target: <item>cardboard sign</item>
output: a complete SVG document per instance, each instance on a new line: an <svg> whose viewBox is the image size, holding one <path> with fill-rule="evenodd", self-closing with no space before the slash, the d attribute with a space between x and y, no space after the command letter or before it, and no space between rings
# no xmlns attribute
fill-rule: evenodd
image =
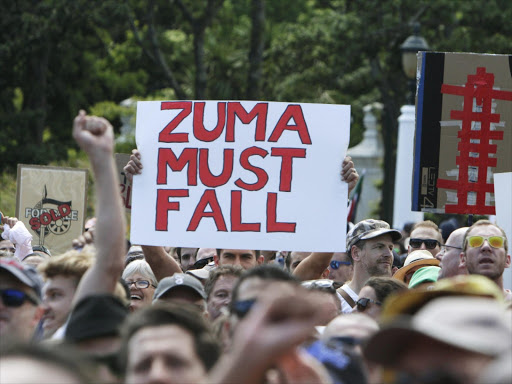
<svg viewBox="0 0 512 384"><path fill-rule="evenodd" d="M496 217L496 223L505 231L508 241L508 254L512 253L510 251L512 240L512 201L511 197L512 185L512 172L494 174L495 195ZM512 289L512 268L507 268L503 274L503 284L505 289Z"/></svg>
<svg viewBox="0 0 512 384"><path fill-rule="evenodd" d="M17 194L16 217L23 222L33 237L32 245L43 245L50 249L53 255L57 255L70 249L72 240L81 235L83 231L86 212L87 178L87 170L70 168L40 166L19 164L17 172Z"/></svg>
<svg viewBox="0 0 512 384"><path fill-rule="evenodd" d="M493 173L512 171L512 87L511 64L512 56L459 53L420 52L418 67L419 85L418 83L412 210L445 213L495 215Z"/></svg>
<svg viewBox="0 0 512 384"><path fill-rule="evenodd" d="M199 101L138 102L136 132L137 146L141 153L143 166L142 175L134 176L131 224L131 240L134 244L243 249L287 249L307 251L339 251L345 249L345 240L347 209L347 185L340 177L341 165L348 146L350 131L350 107L339 105L297 104L261 102Z"/></svg>
<svg viewBox="0 0 512 384"><path fill-rule="evenodd" d="M128 180L124 172L124 168L130 159L130 154L118 153L115 156L116 166L118 173L120 190L122 201L123 206L126 212L130 212L131 210L132 181Z"/></svg>

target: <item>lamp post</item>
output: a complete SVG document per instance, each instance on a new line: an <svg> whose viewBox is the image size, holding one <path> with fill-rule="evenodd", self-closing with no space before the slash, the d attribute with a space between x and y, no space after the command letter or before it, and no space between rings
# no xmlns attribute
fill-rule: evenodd
<svg viewBox="0 0 512 384"><path fill-rule="evenodd" d="M415 23L414 28L414 34L408 37L401 46L403 69L409 81L409 91L407 105L402 106L401 110L401 114L398 120L398 135L395 177L394 202L393 209L393 227L401 229L408 222L415 222L422 221L424 216L422 212L412 212L412 192L413 162L414 135L415 127L415 98L416 86L417 52L422 51L429 50L429 46L423 37L419 36L419 23Z"/></svg>
<svg viewBox="0 0 512 384"><path fill-rule="evenodd" d="M402 54L402 65L405 74L409 80L409 86L408 105L415 105L416 78L417 60L417 53L420 51L427 51L430 49L425 39L419 35L420 24L416 22L413 26L413 35L409 36L400 47Z"/></svg>

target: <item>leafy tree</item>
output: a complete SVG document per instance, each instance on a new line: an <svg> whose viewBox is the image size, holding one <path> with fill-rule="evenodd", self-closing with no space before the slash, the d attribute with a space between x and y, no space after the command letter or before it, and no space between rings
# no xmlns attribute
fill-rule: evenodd
<svg viewBox="0 0 512 384"><path fill-rule="evenodd" d="M71 123L79 108L85 108L101 100L121 100L135 93L145 92L146 75L142 69L130 67L130 62L121 58L128 53L118 46L113 50L113 35L121 30L108 25L122 10L113 1L98 3L94 8L89 1L79 0L71 2L63 0L2 1L3 16L0 20L0 28L2 35L0 42L0 65L2 72L0 79L0 155L2 159L0 170L13 169L17 163L47 164L50 160L67 158L67 147L73 146L70 133ZM107 26L112 29L108 33Z"/></svg>
<svg viewBox="0 0 512 384"><path fill-rule="evenodd" d="M63 0L0 0L2 15L0 19L0 157L0 171L14 169L17 163L47 164L51 160L65 159L75 145L71 140L70 124L78 109L83 108L109 113L117 128L120 124L121 109L115 106L125 98L144 99L159 97L170 99L245 99L350 104L352 108L351 145L357 144L362 138L362 106L378 101L384 105L381 120L385 148L383 194L380 217L390 221L392 213L397 125L400 106L406 103L407 83L401 69L400 45L412 32L410 24L418 20L422 26L421 32L433 49L444 51L504 53L512 51L512 7L507 0L492 0L483 5L476 1L455 2L448 0L415 1L411 0L294 0L269 1L261 0L148 0L67 1Z"/></svg>

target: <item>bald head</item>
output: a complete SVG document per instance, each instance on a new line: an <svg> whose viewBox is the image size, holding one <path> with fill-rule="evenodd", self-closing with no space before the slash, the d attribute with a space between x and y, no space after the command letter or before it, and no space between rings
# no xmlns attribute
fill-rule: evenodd
<svg viewBox="0 0 512 384"><path fill-rule="evenodd" d="M467 274L466 268L460 266L460 253L462 252L464 236L469 227L463 227L458 229L457 229L451 233L446 242L445 247L435 256L441 261L440 266L441 268L438 279L446 278L456 276L456 275Z"/></svg>

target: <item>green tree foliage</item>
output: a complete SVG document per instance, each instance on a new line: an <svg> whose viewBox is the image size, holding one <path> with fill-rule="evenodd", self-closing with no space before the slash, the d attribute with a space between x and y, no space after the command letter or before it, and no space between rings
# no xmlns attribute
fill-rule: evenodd
<svg viewBox="0 0 512 384"><path fill-rule="evenodd" d="M127 28L111 27L110 22L120 15L122 11L114 6L115 2L98 2L92 7L90 1L45 0L3 1L0 28L2 35L0 42L0 67L2 71L0 78L0 155L1 161L0 170L13 169L17 163L47 164L50 160L67 158L67 147L73 146L70 133L70 125L79 108L85 108L101 100L121 100L135 93L144 93L146 89L146 74L140 66L131 66L133 59L140 51L137 47L115 44L115 38L124 36Z"/></svg>
<svg viewBox="0 0 512 384"><path fill-rule="evenodd" d="M407 84L401 68L400 44L412 33L411 23L420 21L422 34L434 50L442 51L512 53L512 6L508 0L492 0L483 4L475 0L462 1L440 0L421 1L415 0L284 0L276 1L254 0L110 0L96 1L74 0L0 0L2 15L0 19L0 171L15 169L17 163L47 164L51 161L68 158L69 148L76 148L70 136L71 121L80 107L107 115L119 129L122 110L116 106L125 98L148 99L163 97L173 99L231 99L258 98L262 100L351 104L352 109L351 146L362 139L362 106L378 101L384 105L381 120L385 150L384 169L382 218L391 220L396 152L397 120L401 105L406 104Z"/></svg>

